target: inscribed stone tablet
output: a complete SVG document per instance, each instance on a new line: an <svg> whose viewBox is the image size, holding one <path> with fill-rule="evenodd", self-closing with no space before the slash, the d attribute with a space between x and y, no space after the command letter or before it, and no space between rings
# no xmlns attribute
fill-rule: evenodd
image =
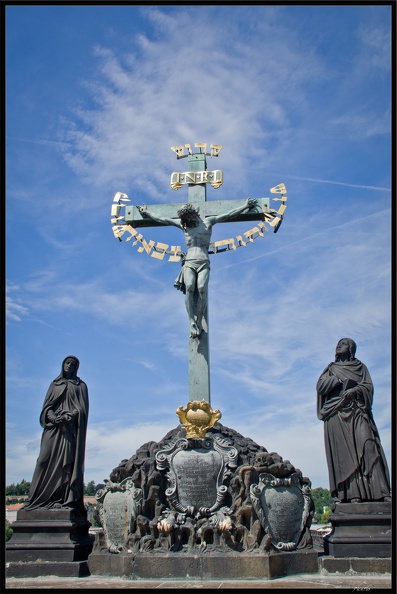
<svg viewBox="0 0 397 594"><path fill-rule="evenodd" d="M210 508L216 503L217 497L217 489L221 482L221 470L223 466L223 460L220 454L214 450L197 449L195 450L184 450L177 452L172 461L172 465L177 481L178 500L185 506L192 506L196 509L203 507Z"/></svg>
<svg viewBox="0 0 397 594"><path fill-rule="evenodd" d="M268 521L274 540L282 543L297 542L300 536L304 506L304 499L301 490L294 486L289 487L281 486L279 487L269 487L264 489L261 494L260 500Z"/></svg>

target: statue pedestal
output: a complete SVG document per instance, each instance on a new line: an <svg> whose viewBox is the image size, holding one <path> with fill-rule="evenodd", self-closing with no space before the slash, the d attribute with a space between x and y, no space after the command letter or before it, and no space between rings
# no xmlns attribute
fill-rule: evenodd
<svg viewBox="0 0 397 594"><path fill-rule="evenodd" d="M206 407L192 407L185 413L187 423L172 430L158 443L151 441L139 448L136 454L113 470L103 489L96 493L98 510L103 530L97 533L93 549L87 561L91 575L117 576L132 580L149 579L234 579L271 578L293 574L318 572L318 552L313 549L309 530L314 509L310 494L310 481L275 452L270 453L264 448L233 430L217 423L208 429L211 419L201 423ZM204 437L187 437L192 427L198 431L202 425L207 429Z"/></svg>
<svg viewBox="0 0 397 594"><path fill-rule="evenodd" d="M88 574L87 559L92 550L93 538L89 535L88 530L91 524L87 520L86 516L79 515L69 509L44 509L26 510L22 508L18 512L16 522L12 523L13 536L6 544L7 577L34 577L38 575L53 575L77 577Z"/></svg>
<svg viewBox="0 0 397 594"><path fill-rule="evenodd" d="M213 552L194 554L190 553L175 554L171 553L163 554L152 551L145 553L130 554L124 553L116 555L105 551L92 553L89 558L88 563L91 575L99 575L116 576L131 580L150 579L194 579L198 580L213 579L219 580L232 579L236 580L253 579L270 579L283 576L304 573L318 573L318 553L312 549L299 551L266 553L262 551L259 553Z"/></svg>
<svg viewBox="0 0 397 594"><path fill-rule="evenodd" d="M391 502L364 502L360 503L336 503L334 513L329 517L333 530L324 540L324 551L326 555L337 557L366 557L370 558L383 557L391 557Z"/></svg>

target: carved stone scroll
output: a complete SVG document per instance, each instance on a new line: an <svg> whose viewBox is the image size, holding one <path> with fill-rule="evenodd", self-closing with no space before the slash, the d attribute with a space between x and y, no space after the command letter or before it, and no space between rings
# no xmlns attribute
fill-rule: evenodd
<svg viewBox="0 0 397 594"><path fill-rule="evenodd" d="M207 517L219 510L223 504L227 489L225 482L231 473L231 469L236 467L238 453L228 440L215 436L214 438L196 439L181 439L174 442L166 449L160 450L156 455L156 463L157 469L167 471L168 488L165 493L170 506L174 510L195 518Z"/></svg>
<svg viewBox="0 0 397 594"><path fill-rule="evenodd" d="M259 478L259 483L251 485L250 496L253 506L264 530L271 538L272 543L275 548L281 550L295 550L305 530L310 513L311 503L310 488L306 485L301 485L299 476L296 472L287 478L277 478L268 473L260 473Z"/></svg>
<svg viewBox="0 0 397 594"><path fill-rule="evenodd" d="M106 481L105 488L97 492L96 497L99 514L109 552L118 553L124 550L128 536L135 531L135 520L141 511L142 495L142 490L135 487L131 479L128 478L119 483L114 483L110 481Z"/></svg>

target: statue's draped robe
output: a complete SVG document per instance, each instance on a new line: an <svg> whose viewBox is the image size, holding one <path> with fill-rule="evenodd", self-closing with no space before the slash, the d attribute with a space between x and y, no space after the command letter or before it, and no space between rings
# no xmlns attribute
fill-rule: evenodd
<svg viewBox="0 0 397 594"><path fill-rule="evenodd" d="M84 513L84 458L89 404L87 386L81 379L76 376L66 379L62 373L51 384L47 392L40 417L40 423L44 429L42 437L40 451L30 488L29 501L25 509L61 507L69 507ZM55 425L48 420L48 411L53 412L56 416L68 411L74 414L74 421L69 424Z"/></svg>
<svg viewBox="0 0 397 594"><path fill-rule="evenodd" d="M317 417L324 422L325 447L328 466L331 496L346 501L356 498L363 500L380 500L390 495L390 486L387 464L376 426L371 412L373 399L373 384L367 367L357 359L329 364L321 375L317 383ZM359 394L350 401L344 401L343 394L345 388L340 385L340 381L348 382L348 387L355 387Z"/></svg>

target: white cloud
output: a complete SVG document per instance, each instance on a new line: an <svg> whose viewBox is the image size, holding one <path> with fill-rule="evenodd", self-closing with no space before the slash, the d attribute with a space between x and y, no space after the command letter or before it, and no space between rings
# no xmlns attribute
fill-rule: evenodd
<svg viewBox="0 0 397 594"><path fill-rule="evenodd" d="M19 287L13 283L6 283L6 318L15 321L19 322L25 317L29 314L29 309L24 305L18 303L18 296Z"/></svg>
<svg viewBox="0 0 397 594"><path fill-rule="evenodd" d="M391 132L391 115L389 109L385 113L371 112L358 108L356 108L330 120L330 124L340 128L347 137L354 140L361 139L365 140L372 137L383 136L389 137Z"/></svg>
<svg viewBox="0 0 397 594"><path fill-rule="evenodd" d="M106 48L96 48L101 71L95 83L90 83L90 91L95 98L95 109L79 109L80 125L71 125L66 138L74 147L72 151L65 150L65 159L75 171L97 185L120 184L148 194L155 200L164 200L161 188L168 177L170 159L167 155L167 147L186 142L222 143L226 147L239 147L227 155L227 170L232 184L242 188L246 178L240 174L253 153L269 162L273 157L266 147L266 137L272 135L275 141L279 130L282 139L288 125L287 106L292 98L280 90L286 85L293 92L295 104L304 93L304 85L315 75L320 76L321 66L307 45L294 44L293 35L289 35L288 43L281 42L282 27L273 21L271 25L264 20L252 32L248 42L240 33L238 21L227 19L223 28L212 22L210 12L199 6L193 20L191 11L181 10L175 17L158 10L149 10L149 16L158 28L155 41L139 35L133 53L121 57ZM180 30L189 41L181 45ZM205 65L197 57L198 47L201 56L206 56ZM245 17L243 27L250 21ZM167 26L159 26L165 21Z"/></svg>

